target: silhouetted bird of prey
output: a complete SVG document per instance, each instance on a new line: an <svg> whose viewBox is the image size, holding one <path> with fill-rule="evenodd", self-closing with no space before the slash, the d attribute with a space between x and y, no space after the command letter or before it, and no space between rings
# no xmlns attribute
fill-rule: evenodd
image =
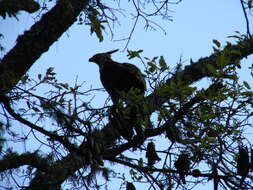
<svg viewBox="0 0 253 190"><path fill-rule="evenodd" d="M109 94L113 102L113 104L117 104L120 98L120 95L123 91L123 93L127 93L132 89L138 89L140 94L144 94L144 93L146 89L146 83L143 75L139 69L139 68L132 64L126 63L119 63L111 59L111 54L112 54L118 51L118 49L107 52L95 54L95 55L88 60L95 63L99 66L100 75L100 79L105 89Z"/></svg>
<svg viewBox="0 0 253 190"><path fill-rule="evenodd" d="M139 121L143 120L144 116L142 118L138 116L139 114L143 115L142 108L143 103L136 101L132 102L127 99L127 103L129 110L128 114L126 116L118 106L119 100L121 99L125 101L124 97L121 96L124 94L128 95L130 91L135 93L133 95L144 95L146 88L146 84L144 76L141 72L138 67L129 63L119 63L111 59L111 55L119 50L118 49L107 52L96 54L88 60L95 63L99 66L100 75L100 79L105 89L109 94L111 98L114 105L111 109L112 114L110 118L112 123L117 124L118 128L117 129L124 138L131 141L133 134L133 126L138 136L136 139L139 143L144 139L144 135L142 127ZM127 96L128 99L133 96Z"/></svg>

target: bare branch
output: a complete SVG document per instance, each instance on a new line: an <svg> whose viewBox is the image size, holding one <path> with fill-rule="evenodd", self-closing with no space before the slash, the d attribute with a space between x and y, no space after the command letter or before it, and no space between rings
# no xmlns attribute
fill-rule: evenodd
<svg viewBox="0 0 253 190"><path fill-rule="evenodd" d="M248 16L246 12L246 8L244 4L244 1L242 0L240 0L244 15L246 23L247 35L248 37L252 39L251 33L250 30L250 25Z"/></svg>
<svg viewBox="0 0 253 190"><path fill-rule="evenodd" d="M56 140L63 144L70 152L78 150L76 148L76 147L66 140L63 139L59 136L44 129L43 128L36 125L26 120L19 115L11 108L9 100L6 97L2 96L1 98L0 96L1 103L2 101L4 105L6 110L8 111L11 116L12 116L18 121L30 127L30 128L40 132L45 135L46 135L52 139L52 140Z"/></svg>

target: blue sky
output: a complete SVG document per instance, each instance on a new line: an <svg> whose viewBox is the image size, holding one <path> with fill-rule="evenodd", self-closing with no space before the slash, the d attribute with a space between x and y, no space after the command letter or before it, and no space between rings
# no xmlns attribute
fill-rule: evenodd
<svg viewBox="0 0 253 190"><path fill-rule="evenodd" d="M227 37L235 34L235 31L239 31L243 34L246 30L246 26L239 0L184 0L180 4L171 6L173 21L155 19L166 31L166 36L161 30L153 31L146 31L143 29L144 25L144 21L140 20L129 44L128 49L132 50L143 49L144 51L143 55L151 58L155 56L164 55L168 65L172 67L175 66L181 55L187 65L190 59L195 61L212 53L212 40L217 38L223 45L227 41L233 41L233 39ZM104 40L101 44L94 34L90 35L89 27L85 25L74 25L38 59L29 72L30 76L35 76L40 73L44 73L48 67L54 67L59 81L66 82L74 84L77 76L80 83L85 81L85 88L102 88L99 78L98 67L94 64L88 62L89 58L96 53L119 48L121 50L125 48L126 41L114 41L127 37L133 24L134 20L120 16L121 20L120 25L115 25L115 31L114 38L104 33ZM1 42L6 49L6 52L14 46L17 36L25 30L29 29L34 22L30 15L22 12L19 17L19 22L15 19L0 19L0 33L4 33L4 38ZM246 69L252 61L252 55L244 62L249 64L241 71L243 79L252 82L252 78L248 75L250 71ZM127 53L121 51L114 54L113 58L120 62L127 62ZM94 104L101 108L107 95L105 92L103 95L96 98ZM143 69L142 64L134 58L131 62ZM122 4L122 8L128 4ZM108 34L110 30L106 30Z"/></svg>
<svg viewBox="0 0 253 190"><path fill-rule="evenodd" d="M172 13L173 21L163 20L158 20L158 22L167 32L166 36L161 30L145 32L143 28L145 22L141 19L133 35L128 48L132 50L143 49L144 51L143 55L150 57L163 55L170 66L174 66L182 54L187 65L190 58L194 60L209 55L212 51L212 40L216 39L224 43L231 40L226 37L235 34L235 30L243 33L246 29L242 11L238 0L205 0L207 1L196 0L192 1L184 1L178 5L174 5L170 8L175 12ZM115 30L114 39L111 41L111 36L104 33L105 39L101 44L93 33L91 37L88 26L84 25L74 25L47 51L36 62L30 70L30 74L39 73L44 71L50 66L54 67L60 80L72 83L77 75L80 81L85 81L95 87L101 87L98 77L98 69L96 65L88 62L89 57L96 53L118 48L122 51L127 41L113 41L127 37L130 31L133 21L128 18L119 17L123 19L119 25L115 24ZM1 20L0 27L0 31L5 37L2 42L6 48L6 52L14 45L18 34L22 34L25 29L28 29L33 22L30 15L23 13L19 16L19 21L12 19ZM120 52L113 55L113 58L118 61L127 61L126 52ZM141 63L133 60L131 62L141 67ZM105 30L108 34L110 30Z"/></svg>

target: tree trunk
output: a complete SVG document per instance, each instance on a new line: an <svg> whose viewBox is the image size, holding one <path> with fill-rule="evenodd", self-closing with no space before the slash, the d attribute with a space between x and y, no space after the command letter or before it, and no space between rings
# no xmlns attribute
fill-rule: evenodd
<svg viewBox="0 0 253 190"><path fill-rule="evenodd" d="M89 4L89 0L60 0L52 9L42 16L41 20L34 24L31 29L27 31L22 35L17 38L17 43L14 48L7 53L1 61L0 66L0 95L3 95L9 92L18 82L21 78L29 69L38 58L45 52L46 52L53 43L75 22L77 17L82 10Z"/></svg>

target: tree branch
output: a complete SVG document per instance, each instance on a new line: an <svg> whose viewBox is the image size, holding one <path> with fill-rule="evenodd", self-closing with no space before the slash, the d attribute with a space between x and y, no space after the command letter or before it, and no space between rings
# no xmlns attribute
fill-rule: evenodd
<svg viewBox="0 0 253 190"><path fill-rule="evenodd" d="M48 158L43 158L42 156L35 152L36 153L29 153L29 152L19 155L16 153L11 152L4 155L4 156L2 160L0 160L0 172L2 172L11 169L17 168L25 165L29 165L34 167L41 171L46 172L48 172L49 165L49 161Z"/></svg>
<svg viewBox="0 0 253 190"><path fill-rule="evenodd" d="M49 190L56 189L67 179L71 176L79 169L85 166L86 160L87 155L84 154L82 155L74 153L70 153L65 157L61 160L55 162L55 163L51 164L50 171L49 173L45 173L37 174L34 179L33 178L29 186L25 189L29 190ZM85 148L83 151L86 152Z"/></svg>
<svg viewBox="0 0 253 190"><path fill-rule="evenodd" d="M3 102L3 104L5 108L11 116L15 118L18 121L30 127L30 128L42 133L42 134L46 135L52 139L53 140L55 140L59 142L67 148L70 152L74 152L77 151L77 148L72 144L66 140L65 140L58 135L50 132L26 120L16 113L15 112L11 107L8 98L4 97L5 96L0 96L0 102Z"/></svg>
<svg viewBox="0 0 253 190"><path fill-rule="evenodd" d="M171 173L178 173L186 175L190 175L194 177L201 177L216 178L223 179L225 180L229 178L234 177L234 175L225 175L227 176L221 175L214 175L212 172L211 174L205 173L206 174L202 173L197 174L190 172L179 172L178 170L168 169L160 169L153 167L145 167L137 165L121 160L114 158L116 159L111 159L107 159L114 162L119 163L125 166L127 166L131 168L134 168L145 173L146 172L154 172Z"/></svg>
<svg viewBox="0 0 253 190"><path fill-rule="evenodd" d="M211 77L215 76L208 70L208 65L212 65L215 69L221 69L227 67L225 66L234 65L236 66L241 59L245 58L250 55L253 54L253 40L251 39L244 39L240 41L235 45L229 44L228 43L221 52L217 53L214 53L208 57L202 58L195 62L192 62L190 65L186 66L184 70L180 71L173 77L169 79L162 85L158 88L151 94L147 97L147 102L149 103L150 113L159 108L163 103L167 101L169 97L165 95L163 98L159 93L159 89L165 88L170 85L170 83L176 82L179 81L183 82L187 85L189 85L200 80L201 79L207 77ZM221 53L224 53L224 56L230 59L230 62L227 63L222 66L218 66L216 63L217 58L218 58Z"/></svg>
<svg viewBox="0 0 253 190"><path fill-rule="evenodd" d="M77 17L82 10L89 4L89 0L73 0L69 1L65 0L60 0L62 1L57 1L57 3L52 9L42 16L41 20L36 23L32 26L30 30L24 32L24 34L19 36L17 40L17 43L14 48L7 53L2 60L0 64L0 94L4 95L10 91L18 82L21 78L29 69L38 58L45 52L46 52L53 43L75 22Z"/></svg>
<svg viewBox="0 0 253 190"><path fill-rule="evenodd" d="M30 187L39 187L35 184L48 184L48 181L57 183L63 182L64 181L80 168L88 164L84 160L87 155L88 150L81 147L88 147L86 142L83 142L80 146L82 153L74 156L71 154L68 155L60 161L56 162L52 167L54 168L50 174L44 174L41 176L36 176L32 181ZM179 81L183 82L187 85L191 84L205 77L211 77L214 75L207 69L207 65L210 64L217 69L222 69L216 65L216 60L219 56L215 53L210 56L205 58L202 58L196 62L191 64L171 78L164 84L160 88L165 88L172 82ZM227 45L221 53L232 52L225 55L231 60L228 64L223 66L224 67L229 65L238 64L238 60L239 60L253 53L252 41L246 39L241 41L236 45ZM113 126L109 123L100 131L96 131L98 137L103 138L103 145L109 147L121 136L118 135L113 135L112 131L119 126ZM157 109L167 100L170 98L169 94L162 97L157 93L158 89L156 89L155 92L150 95L146 98L150 105L150 114ZM105 150L104 154L104 158L108 159L113 160L115 156L119 154L125 150L133 146L130 141L120 147L115 148L115 152L113 149L109 149ZM144 133L149 136L154 136L160 134L166 130L166 125L156 129L150 129ZM175 116L179 117L182 112L191 105L196 103L196 101L193 101L181 108ZM212 174L201 174L200 177L212 177ZM238 51L241 53L232 53L234 51ZM175 122L175 117L170 120ZM61 171L61 176L56 175ZM219 176L220 178L224 178L224 176ZM66 169L70 166L69 170ZM232 49L233 51L227 51ZM184 173L190 175L190 173ZM57 176L57 179L53 177ZM93 137L96 138L96 135Z"/></svg>
<svg viewBox="0 0 253 190"><path fill-rule="evenodd" d="M19 11L27 11L25 12L31 13L36 12L40 7L39 3L36 2L32 0L1 0L0 3L0 14L5 20L6 15L7 15L11 17L12 16L16 17L16 15L18 12Z"/></svg>

